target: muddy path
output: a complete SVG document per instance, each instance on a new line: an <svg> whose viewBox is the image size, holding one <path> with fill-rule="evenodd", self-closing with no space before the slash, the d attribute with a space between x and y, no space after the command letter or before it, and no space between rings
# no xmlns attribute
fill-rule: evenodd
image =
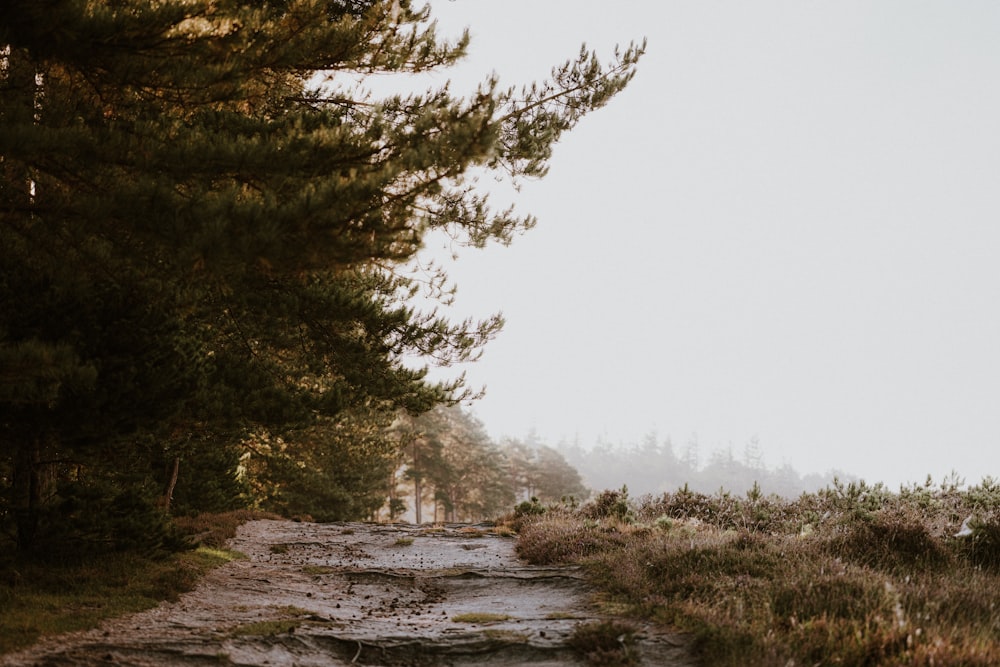
<svg viewBox="0 0 1000 667"><path fill-rule="evenodd" d="M0 665L138 665L280 665L309 667L352 665L418 666L556 666L585 664L565 643L577 625L602 619L580 574L575 568L530 567L516 557L513 539L490 534L474 526L419 527L366 524L315 524L284 521L255 521L242 526L230 547L249 556L212 571L195 589L178 600L139 614L111 621L96 630L48 639L25 652L0 657ZM680 639L652 628L640 628L638 645L644 665L691 665Z"/></svg>

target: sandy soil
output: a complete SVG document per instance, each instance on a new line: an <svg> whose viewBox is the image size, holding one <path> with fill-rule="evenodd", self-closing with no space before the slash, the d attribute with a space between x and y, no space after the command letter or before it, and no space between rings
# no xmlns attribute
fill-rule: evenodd
<svg viewBox="0 0 1000 667"><path fill-rule="evenodd" d="M488 534L474 526L449 525L443 528L365 524L315 524L284 521L256 521L243 525L230 547L249 556L212 571L197 588L177 601L136 615L111 621L96 630L48 639L30 650L0 658L0 666L45 665L282 665L308 667L353 665L487 667L526 665L551 667L582 664L565 643L576 625L601 619L579 574L574 568L529 567L516 558L513 539ZM644 665L691 665L687 650L680 638L643 627L638 636Z"/></svg>

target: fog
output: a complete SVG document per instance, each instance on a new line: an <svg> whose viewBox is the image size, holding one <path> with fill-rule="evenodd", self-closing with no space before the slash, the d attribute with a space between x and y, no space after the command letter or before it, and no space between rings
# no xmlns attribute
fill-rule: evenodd
<svg viewBox="0 0 1000 667"><path fill-rule="evenodd" d="M431 3L443 35L469 27L474 41L466 64L432 81L471 91L492 70L510 86L546 77L551 67L575 55L583 41L607 58L616 44L648 38L648 50L629 89L574 130L556 148L549 175L513 194L496 184L498 204L512 199L540 225L509 246L462 252L448 269L459 286L456 313L483 316L502 310L509 324L479 362L462 370L488 393L471 408L494 437L532 435L548 443L635 443L651 432L680 446L695 437L704 452L759 442L766 463L814 473L837 469L893 485L956 471L971 483L1000 472L1000 261L1000 86L1000 5L992 2L619 2L461 0ZM427 257L446 258L454 248L441 239L428 245Z"/></svg>

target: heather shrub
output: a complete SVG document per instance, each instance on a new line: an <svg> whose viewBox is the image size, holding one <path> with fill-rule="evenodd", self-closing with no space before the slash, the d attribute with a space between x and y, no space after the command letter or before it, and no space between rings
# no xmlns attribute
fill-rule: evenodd
<svg viewBox="0 0 1000 667"><path fill-rule="evenodd" d="M660 622L688 632L701 663L713 665L771 665L944 666L1000 664L1000 609L994 594L1000 587L1000 489L992 480L964 492L952 480L935 488L930 482L891 493L883 485L841 484L791 500L751 492L742 497L720 492L711 496L684 489L630 503L632 524L620 518L623 494L616 491L601 493L590 507L537 517L520 535L519 552L534 563L580 563L608 600L635 617ZM969 536L956 537L961 523L972 513Z"/></svg>
<svg viewBox="0 0 1000 667"><path fill-rule="evenodd" d="M593 500L583 506L581 512L584 517L594 520L605 519L615 519L626 522L634 521L634 514L631 506L627 487L623 486L620 490L606 490L597 495Z"/></svg>
<svg viewBox="0 0 1000 667"><path fill-rule="evenodd" d="M806 580L796 579L777 582L772 597L772 609L779 622L792 626L822 618L863 619L888 615L891 619L893 612L893 603L883 583L872 577L857 576L849 577L839 573L830 573Z"/></svg>
<svg viewBox="0 0 1000 667"><path fill-rule="evenodd" d="M635 645L635 628L628 624L616 621L604 621L578 625L569 639L567 643L591 667L629 667L640 664L639 656Z"/></svg>
<svg viewBox="0 0 1000 667"><path fill-rule="evenodd" d="M871 518L858 518L841 524L841 532L829 541L828 546L831 554L839 556L865 567L891 572L911 573L915 570L940 567L949 563L949 555L938 539L931 535L926 526L905 516L881 514Z"/></svg>
<svg viewBox="0 0 1000 667"><path fill-rule="evenodd" d="M722 529L750 532L775 533L785 532L789 521L787 501L777 496L764 496L756 485L743 498L723 491L710 495L692 491L686 486L673 493L666 493L658 497L645 497L639 502L636 514L642 520L648 521L663 518L700 521Z"/></svg>
<svg viewBox="0 0 1000 667"><path fill-rule="evenodd" d="M546 515L545 519L526 523L522 525L517 544L518 554L530 562L543 565L577 562L595 554L622 547L625 542L624 536L616 530L609 530L595 523L584 523L573 517L566 515L559 516L553 513Z"/></svg>
<svg viewBox="0 0 1000 667"><path fill-rule="evenodd" d="M972 535L959 541L959 552L972 564L977 567L994 572L1000 572L1000 519L993 517L986 520L971 521Z"/></svg>

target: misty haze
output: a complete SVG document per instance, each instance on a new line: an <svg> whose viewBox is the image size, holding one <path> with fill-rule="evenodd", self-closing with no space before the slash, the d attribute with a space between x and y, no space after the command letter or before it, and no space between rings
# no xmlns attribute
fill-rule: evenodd
<svg viewBox="0 0 1000 667"><path fill-rule="evenodd" d="M1000 664L1000 262L1000 40L1000 5L986 0L828 3L467 0L53 0L4 0L0 15L0 665L469 665L983 666Z"/></svg>

